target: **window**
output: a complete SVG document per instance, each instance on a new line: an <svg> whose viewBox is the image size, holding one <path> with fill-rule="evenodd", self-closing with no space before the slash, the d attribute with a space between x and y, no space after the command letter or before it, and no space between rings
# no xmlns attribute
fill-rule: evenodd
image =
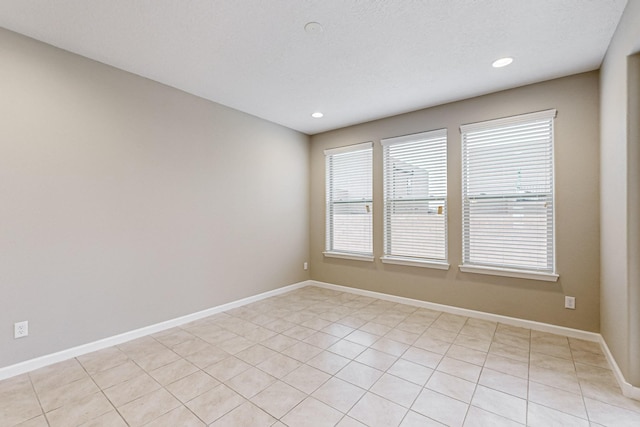
<svg viewBox="0 0 640 427"><path fill-rule="evenodd" d="M384 168L384 251L383 262L443 268L448 268L447 259L447 150L446 129L433 131L382 140Z"/></svg>
<svg viewBox="0 0 640 427"><path fill-rule="evenodd" d="M463 260L462 271L555 281L554 234L553 120L556 114L556 109L461 126L462 140L463 240Z"/></svg>
<svg viewBox="0 0 640 427"><path fill-rule="evenodd" d="M372 224L372 142L360 144L334 149L325 150L326 166L326 250L325 255L352 259L373 261Z"/></svg>

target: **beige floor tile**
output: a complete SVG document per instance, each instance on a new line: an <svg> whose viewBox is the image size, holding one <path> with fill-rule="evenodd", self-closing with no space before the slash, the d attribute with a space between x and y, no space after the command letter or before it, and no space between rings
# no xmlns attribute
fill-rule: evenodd
<svg viewBox="0 0 640 427"><path fill-rule="evenodd" d="M524 362L529 362L529 350L524 348L518 347L495 341L495 338L489 349L489 353L508 358Z"/></svg>
<svg viewBox="0 0 640 427"><path fill-rule="evenodd" d="M477 329L481 329L488 332L493 334L496 331L498 324L497 322L486 320L473 318L469 318L465 323L465 327L472 327Z"/></svg>
<svg viewBox="0 0 640 427"><path fill-rule="evenodd" d="M534 366L553 370L570 374L575 374L575 366L573 361L544 354L539 353L531 352L530 359L530 364Z"/></svg>
<svg viewBox="0 0 640 427"><path fill-rule="evenodd" d="M125 362L129 359L127 355L116 347L114 346L78 357L77 359L88 373L91 375L117 366Z"/></svg>
<svg viewBox="0 0 640 427"><path fill-rule="evenodd" d="M461 334L457 336L453 342L454 345L464 347L468 349L474 350L485 353L489 351L492 341L492 337L479 337Z"/></svg>
<svg viewBox="0 0 640 427"><path fill-rule="evenodd" d="M292 328L282 332L282 334L291 338L295 339L299 341L303 340L314 334L317 331L314 329L305 327L300 325L297 325Z"/></svg>
<svg viewBox="0 0 640 427"><path fill-rule="evenodd" d="M595 353L578 349L571 350L573 356L573 360L578 363L595 366L607 369L611 369L605 356L601 353Z"/></svg>
<svg viewBox="0 0 640 427"><path fill-rule="evenodd" d="M343 380L333 377L326 382L312 394L313 397L339 411L345 413L347 413L360 398L365 394L365 390Z"/></svg>
<svg viewBox="0 0 640 427"><path fill-rule="evenodd" d="M572 359L572 353L569 347L566 337L561 337L565 340L562 344L558 344L553 340L549 340L545 338L538 338L532 337L531 342L531 351L570 360ZM553 341L555 342L548 342Z"/></svg>
<svg viewBox="0 0 640 427"><path fill-rule="evenodd" d="M600 343L593 341L588 341L580 339L572 338L568 338L571 350L578 350L585 351L598 354L602 354L602 349Z"/></svg>
<svg viewBox="0 0 640 427"><path fill-rule="evenodd" d="M596 385L600 385L610 387L618 387L618 383L610 369L605 369L590 365L584 365L579 363L575 363L577 376L580 382L587 382Z"/></svg>
<svg viewBox="0 0 640 427"><path fill-rule="evenodd" d="M435 369L443 358L444 355L415 347L410 347L401 357L401 358L424 366L433 369Z"/></svg>
<svg viewBox="0 0 640 427"><path fill-rule="evenodd" d="M462 335L480 339L488 340L490 341L492 339L495 332L494 330L481 327L472 326L467 322L460 331L460 335Z"/></svg>
<svg viewBox="0 0 640 427"><path fill-rule="evenodd" d="M212 346L203 350L189 355L185 357L185 359L199 368L204 369L230 356L230 354L216 347Z"/></svg>
<svg viewBox="0 0 640 427"><path fill-rule="evenodd" d="M252 402L273 416L279 419L306 398L306 394L287 384L281 381L277 381L259 393L251 399Z"/></svg>
<svg viewBox="0 0 640 427"><path fill-rule="evenodd" d="M259 343L278 334L277 332L261 327L257 327L257 328L244 334L243 336L248 339L254 342Z"/></svg>
<svg viewBox="0 0 640 427"><path fill-rule="evenodd" d="M444 329L453 332L458 333L462 328L466 322L468 318L448 313L443 313L433 322L432 326L440 329Z"/></svg>
<svg viewBox="0 0 640 427"><path fill-rule="evenodd" d="M482 368L476 365L448 357L444 357L436 368L437 371L446 373L463 379L475 383L477 382Z"/></svg>
<svg viewBox="0 0 640 427"><path fill-rule="evenodd" d="M276 356L277 352L262 345L257 344L238 353L234 356L254 366L267 360L271 357Z"/></svg>
<svg viewBox="0 0 640 427"><path fill-rule="evenodd" d="M66 427L79 425L85 423L101 416L115 409L109 402L105 396L99 392L86 397L85 398L70 405L66 405L56 409L46 414L50 427Z"/></svg>
<svg viewBox="0 0 640 427"><path fill-rule="evenodd" d="M46 412L74 402L82 399L90 395L99 391L99 389L91 378L88 377L69 383L59 387L47 389L39 393L38 396L43 409Z"/></svg>
<svg viewBox="0 0 640 427"><path fill-rule="evenodd" d="M423 387L434 371L430 368L424 366L404 359L399 359L388 369L388 373Z"/></svg>
<svg viewBox="0 0 640 427"><path fill-rule="evenodd" d="M274 321L266 324L263 326L268 329L272 330L278 333L281 333L296 326L296 324L283 319L278 319Z"/></svg>
<svg viewBox="0 0 640 427"><path fill-rule="evenodd" d="M15 425L15 427L47 427L49 426L44 415L41 415L34 418L32 418L19 424Z"/></svg>
<svg viewBox="0 0 640 427"><path fill-rule="evenodd" d="M403 420L400 425L400 427L442 427L446 425L438 422L418 413L413 411L409 411L405 416Z"/></svg>
<svg viewBox="0 0 640 427"><path fill-rule="evenodd" d="M276 378L256 368L252 367L229 380L225 382L225 384L247 399L252 397L276 381Z"/></svg>
<svg viewBox="0 0 640 427"><path fill-rule="evenodd" d="M426 321L416 320L410 317L396 326L395 329L403 331L417 335L421 335L431 325L432 321Z"/></svg>
<svg viewBox="0 0 640 427"><path fill-rule="evenodd" d="M147 355L140 358L133 358L136 363L147 372L168 364L179 359L180 357L179 355L165 347L159 350Z"/></svg>
<svg viewBox="0 0 640 427"><path fill-rule="evenodd" d="M501 332L499 333L507 334L522 338L529 339L531 335L531 329L523 328L509 325L501 323L498 323L496 330L496 332Z"/></svg>
<svg viewBox="0 0 640 427"><path fill-rule="evenodd" d="M304 427L334 427L343 416L342 413L334 409L312 397L308 397L281 419L287 426Z"/></svg>
<svg viewBox="0 0 640 427"><path fill-rule="evenodd" d="M304 340L307 343L313 345L322 349L326 349L341 339L335 336L322 332L318 331Z"/></svg>
<svg viewBox="0 0 640 427"><path fill-rule="evenodd" d="M439 328L434 324L423 333L422 336L425 336L449 343L453 343L459 333Z"/></svg>
<svg viewBox="0 0 640 427"><path fill-rule="evenodd" d="M218 380L223 382L245 371L251 367L249 364L239 359L231 356L204 369L206 372Z"/></svg>
<svg viewBox="0 0 640 427"><path fill-rule="evenodd" d="M157 418L153 421L145 425L145 427L167 427L171 426L190 427L205 427L205 424L193 414L190 410L183 406L180 406L172 410Z"/></svg>
<svg viewBox="0 0 640 427"><path fill-rule="evenodd" d="M620 389L617 385L613 387L605 386L598 386L588 383L583 383L581 386L583 396L591 398L606 403L623 408L640 412L640 400L631 399L623 395Z"/></svg>
<svg viewBox="0 0 640 427"><path fill-rule="evenodd" d="M31 419L43 413L35 393L31 387L30 381L25 388L19 385L17 387L5 388L0 400L0 425L5 426L12 426ZM16 390L15 392L11 390Z"/></svg>
<svg viewBox="0 0 640 427"><path fill-rule="evenodd" d="M220 382L203 371L197 371L172 383L166 386L167 390L182 402L185 403L194 398L218 386Z"/></svg>
<svg viewBox="0 0 640 427"><path fill-rule="evenodd" d="M324 351L308 361L307 365L311 366L329 374L333 375L336 373L350 362L350 360L346 358L330 352L328 351Z"/></svg>
<svg viewBox="0 0 640 427"><path fill-rule="evenodd" d="M143 374L139 376L123 382L115 386L105 389L104 392L108 399L117 407L119 407L127 403L154 391L161 387L152 377L147 374Z"/></svg>
<svg viewBox="0 0 640 427"><path fill-rule="evenodd" d="M173 409L181 406L180 402L164 389L159 389L124 405L118 409L120 413L128 424L132 427L141 426L150 422L165 414Z"/></svg>
<svg viewBox="0 0 640 427"><path fill-rule="evenodd" d="M482 371L478 384L479 384L489 388L509 394L523 399L527 399L528 389L528 383L525 379L500 372L487 368Z"/></svg>
<svg viewBox="0 0 640 427"><path fill-rule="evenodd" d="M189 375L199 370L196 366L184 359L180 359L176 361L148 373L156 380L156 381L165 386Z"/></svg>
<svg viewBox="0 0 640 427"><path fill-rule="evenodd" d="M485 367L504 373L526 379L528 379L529 367L528 363L489 353L485 362Z"/></svg>
<svg viewBox="0 0 640 427"><path fill-rule="evenodd" d="M384 339L392 340L395 343L399 343L403 344L407 347L413 344L419 337L423 332L419 333L415 333L410 331L401 330L403 329L394 328L385 335Z"/></svg>
<svg viewBox="0 0 640 427"><path fill-rule="evenodd" d="M508 394L479 385L472 399L472 405L522 424L526 423L527 409L527 401Z"/></svg>
<svg viewBox="0 0 640 427"><path fill-rule="evenodd" d="M374 393L388 400L407 408L410 408L416 398L421 391L421 387L410 382L389 374L385 374L370 388L370 392Z"/></svg>
<svg viewBox="0 0 640 427"><path fill-rule="evenodd" d="M328 348L327 350L331 352L342 356L349 359L353 359L363 352L367 347L366 346L349 341L345 340L341 340L336 343Z"/></svg>
<svg viewBox="0 0 640 427"><path fill-rule="evenodd" d="M30 378L37 393L58 387L87 377L88 375L80 363L75 359L71 359L36 370L29 373Z"/></svg>
<svg viewBox="0 0 640 427"><path fill-rule="evenodd" d="M560 411L553 409L531 402L528 403L528 413L527 422L528 426L535 427L561 426L565 427L589 427L589 422L585 419L576 417Z"/></svg>
<svg viewBox="0 0 640 427"><path fill-rule="evenodd" d="M283 381L296 388L308 394L311 394L331 377L330 375L320 370L307 365L303 365L282 378Z"/></svg>
<svg viewBox="0 0 640 427"><path fill-rule="evenodd" d="M408 411L407 409L397 404L383 398L372 393L366 393L347 414L357 420L370 427L381 427L398 426Z"/></svg>
<svg viewBox="0 0 640 427"><path fill-rule="evenodd" d="M582 392L579 384L577 375L574 373L566 373L568 372L542 368L536 365L530 365L529 379L532 381L557 388L574 393L579 394Z"/></svg>
<svg viewBox="0 0 640 427"><path fill-rule="evenodd" d="M450 427L457 427L462 426L468 407L466 403L457 400L428 389L423 389L411 408L414 411Z"/></svg>
<svg viewBox="0 0 640 427"><path fill-rule="evenodd" d="M382 337L381 336L359 330L356 330L350 334L345 337L345 340L359 344L365 346L370 346Z"/></svg>
<svg viewBox="0 0 640 427"><path fill-rule="evenodd" d="M397 359L397 357L371 348L368 348L355 359L355 361L359 362L382 371L386 371Z"/></svg>
<svg viewBox="0 0 640 427"><path fill-rule="evenodd" d="M471 406L468 411L466 418L464 422L464 427L516 427L524 425L490 412L484 410L474 406ZM546 426L551 427L551 425Z"/></svg>
<svg viewBox="0 0 640 427"><path fill-rule="evenodd" d="M427 383L425 387L432 390L469 404L476 388L476 383L465 380L442 372L435 371Z"/></svg>
<svg viewBox="0 0 640 427"><path fill-rule="evenodd" d="M336 426L337 427L367 427L367 426L352 418L348 416L344 416Z"/></svg>
<svg viewBox="0 0 640 427"><path fill-rule="evenodd" d="M104 371L99 372L93 375L92 378L100 388L104 390L144 374L144 370L131 360L129 360L122 364Z"/></svg>
<svg viewBox="0 0 640 427"><path fill-rule="evenodd" d="M383 336L393 329L388 326L373 322L368 322L358 329L358 330L379 336Z"/></svg>
<svg viewBox="0 0 640 427"><path fill-rule="evenodd" d="M283 377L303 364L295 359L289 357L282 354L277 354L272 357L257 365L257 368L265 372L278 379Z"/></svg>
<svg viewBox="0 0 640 427"><path fill-rule="evenodd" d="M287 348L292 346L298 342L296 339L281 334L277 334L261 342L262 345L271 349L275 351L280 352Z"/></svg>
<svg viewBox="0 0 640 427"><path fill-rule="evenodd" d="M338 323L333 323L320 330L323 332L335 336L339 338L343 338L353 332L354 328L349 327L345 325Z"/></svg>
<svg viewBox="0 0 640 427"><path fill-rule="evenodd" d="M588 398L585 398L585 403L588 413L589 419L594 422L604 426L619 427L637 427L640 423L640 412L633 411L615 406L602 402Z"/></svg>
<svg viewBox="0 0 640 427"><path fill-rule="evenodd" d="M166 346L171 347L175 346L186 341L192 340L196 337L184 329L178 328L173 328L168 330L157 333L151 336L155 339Z"/></svg>
<svg viewBox="0 0 640 427"><path fill-rule="evenodd" d="M78 427L128 427L127 423L123 419L117 411L113 410L92 420L82 424Z"/></svg>
<svg viewBox="0 0 640 427"><path fill-rule="evenodd" d="M383 372L381 371L358 362L352 361L340 371L335 376L367 390L382 376Z"/></svg>
<svg viewBox="0 0 640 427"><path fill-rule="evenodd" d="M529 401L536 403L582 418L586 419L587 416L582 396L562 390L533 382L529 382Z"/></svg>
<svg viewBox="0 0 640 427"><path fill-rule="evenodd" d="M242 404L246 401L242 396L235 392L224 384L221 384L216 387L206 392L186 403L186 406L197 416L207 424L211 423Z"/></svg>
<svg viewBox="0 0 640 427"><path fill-rule="evenodd" d="M470 363L480 366L483 366L486 360L487 356L487 352L477 350L466 347L453 344L449 349L446 354L448 357Z"/></svg>
<svg viewBox="0 0 640 427"><path fill-rule="evenodd" d="M218 347L228 353L233 355L254 345L253 342L241 336L237 336L235 337L217 344Z"/></svg>
<svg viewBox="0 0 640 427"><path fill-rule="evenodd" d="M274 424L277 420L256 406L248 402L246 402L226 414L209 426L214 427L235 427L240 426L263 427L268 427Z"/></svg>
<svg viewBox="0 0 640 427"><path fill-rule="evenodd" d="M323 351L323 350L319 348L303 342L298 342L298 343L282 351L282 354L286 355L297 360L301 362L306 362L317 355Z"/></svg>

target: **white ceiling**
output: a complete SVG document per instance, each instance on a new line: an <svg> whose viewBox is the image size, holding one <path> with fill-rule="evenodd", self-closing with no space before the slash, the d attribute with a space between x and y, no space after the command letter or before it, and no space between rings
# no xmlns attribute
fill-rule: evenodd
<svg viewBox="0 0 640 427"><path fill-rule="evenodd" d="M0 26L64 49L300 131L311 134L465 98L599 68L627 0L236 0L0 0ZM515 57L513 65L500 69L491 68L492 61L503 56ZM320 22L323 32L305 33L305 23ZM321 119L313 119L310 114L318 109L326 115Z"/></svg>

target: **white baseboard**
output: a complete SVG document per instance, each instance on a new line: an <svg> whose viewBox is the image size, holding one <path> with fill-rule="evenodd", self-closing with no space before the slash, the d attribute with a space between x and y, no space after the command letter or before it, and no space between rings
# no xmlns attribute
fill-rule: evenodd
<svg viewBox="0 0 640 427"><path fill-rule="evenodd" d="M516 318L457 307L392 295L338 285L310 280L310 284L323 288L346 292L419 307L440 311L453 314L485 320L493 321L514 326L576 338L594 342L601 342L601 334L585 331L539 322Z"/></svg>
<svg viewBox="0 0 640 427"><path fill-rule="evenodd" d="M601 336L600 343L604 353L612 369L614 375L622 391L625 396L636 400L640 400L640 387L636 387L626 381L626 380L607 344L603 337Z"/></svg>
<svg viewBox="0 0 640 427"><path fill-rule="evenodd" d="M53 364L99 350L179 326L225 311L304 287L309 285L309 281L304 281L252 296L183 316L109 337L54 353L46 355L8 366L0 368L0 380L9 378Z"/></svg>

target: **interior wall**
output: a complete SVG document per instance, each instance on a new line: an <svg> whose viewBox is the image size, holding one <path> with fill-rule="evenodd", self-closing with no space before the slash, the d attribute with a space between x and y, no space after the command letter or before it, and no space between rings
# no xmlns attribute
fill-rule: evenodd
<svg viewBox="0 0 640 427"><path fill-rule="evenodd" d="M599 135L599 113L598 72L589 72L418 111L312 136L311 141L311 265L311 278L320 281L515 317L597 332L599 328ZM558 283L459 272L458 266L461 262L461 147L459 125L548 109L556 108L558 112L555 122L556 228ZM445 271L380 263L379 257L383 255L383 188L381 139L447 127L448 133L448 239L450 269ZM323 150L367 141L374 141L374 263L324 257L325 215L325 167ZM564 295L576 296L576 310L564 309Z"/></svg>
<svg viewBox="0 0 640 427"><path fill-rule="evenodd" d="M601 100L601 220L601 332L626 379L636 386L640 386L640 307L638 276L637 272L640 255L637 244L634 246L632 231L640 219L640 213L634 208L633 199L640 191L640 184L637 173L638 162L633 153L639 143L628 129L637 130L638 122L638 111L632 112L629 107L633 94L629 79L638 78L629 74L630 65L629 56L640 49L640 1L629 1L609 47L601 68L600 86Z"/></svg>
<svg viewBox="0 0 640 427"><path fill-rule="evenodd" d="M308 279L302 263L308 259L308 194L309 138L305 135L151 81L0 29L0 206L0 367L184 315ZM29 320L29 337L13 340L13 322Z"/></svg>

